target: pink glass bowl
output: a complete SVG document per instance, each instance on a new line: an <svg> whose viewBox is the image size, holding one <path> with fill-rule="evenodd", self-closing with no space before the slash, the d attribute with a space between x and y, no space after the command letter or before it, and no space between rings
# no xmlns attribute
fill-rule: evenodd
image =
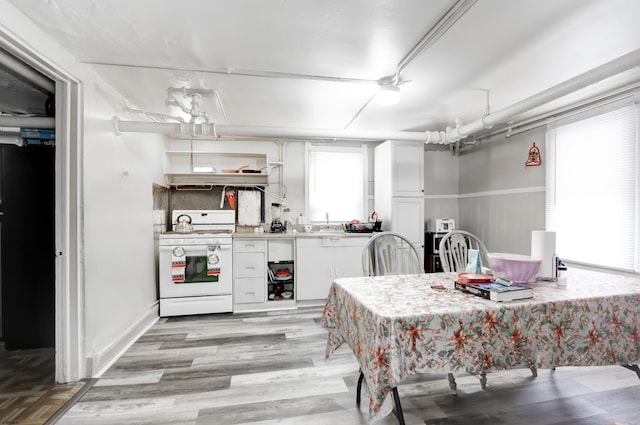
<svg viewBox="0 0 640 425"><path fill-rule="evenodd" d="M515 283L525 283L531 280L537 273L541 264L541 260L524 255L504 253L488 253L489 262L495 276L509 280Z"/></svg>

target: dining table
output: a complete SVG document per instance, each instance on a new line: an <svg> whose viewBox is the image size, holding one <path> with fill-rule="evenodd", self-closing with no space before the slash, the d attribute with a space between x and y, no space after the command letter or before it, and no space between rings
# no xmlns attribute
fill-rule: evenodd
<svg viewBox="0 0 640 425"><path fill-rule="evenodd" d="M399 422L404 424L396 387L406 378L419 373L447 373L462 372L482 374L492 369L510 369L526 367L533 370L566 366L588 366L621 365L640 373L637 365L640 359L640 278L631 274L620 274L572 268L559 281L536 281L527 283L533 288L534 298L505 302L496 302L455 289L456 274L442 273L344 278L333 281L323 312L321 323L328 331L326 358L345 343L353 351L369 391L369 422L374 422L392 412L395 406L399 413Z"/></svg>

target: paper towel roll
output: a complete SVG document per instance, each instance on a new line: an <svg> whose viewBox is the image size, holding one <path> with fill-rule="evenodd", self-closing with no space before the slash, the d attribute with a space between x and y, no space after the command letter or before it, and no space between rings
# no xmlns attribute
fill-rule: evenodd
<svg viewBox="0 0 640 425"><path fill-rule="evenodd" d="M531 246L531 257L541 259L542 261L538 272L535 276L546 278L552 278L556 277L555 272L556 237L556 233L552 231L532 231Z"/></svg>

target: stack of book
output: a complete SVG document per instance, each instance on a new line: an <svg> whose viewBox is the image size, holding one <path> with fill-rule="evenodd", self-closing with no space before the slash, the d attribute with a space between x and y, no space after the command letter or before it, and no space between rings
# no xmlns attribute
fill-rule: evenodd
<svg viewBox="0 0 640 425"><path fill-rule="evenodd" d="M492 275L464 273L460 273L458 279L455 283L455 288L461 291L475 295L487 299L498 302L520 300L534 297L532 288L528 286L520 284L511 284L508 281L496 280L502 283L496 283Z"/></svg>

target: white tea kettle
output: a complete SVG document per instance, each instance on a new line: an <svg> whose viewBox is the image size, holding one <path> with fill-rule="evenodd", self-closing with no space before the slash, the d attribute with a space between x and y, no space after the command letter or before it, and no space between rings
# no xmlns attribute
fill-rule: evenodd
<svg viewBox="0 0 640 425"><path fill-rule="evenodd" d="M191 223L191 218L189 215L185 214L181 214L176 218L176 222L175 231L179 233L189 233L193 231L193 226Z"/></svg>

